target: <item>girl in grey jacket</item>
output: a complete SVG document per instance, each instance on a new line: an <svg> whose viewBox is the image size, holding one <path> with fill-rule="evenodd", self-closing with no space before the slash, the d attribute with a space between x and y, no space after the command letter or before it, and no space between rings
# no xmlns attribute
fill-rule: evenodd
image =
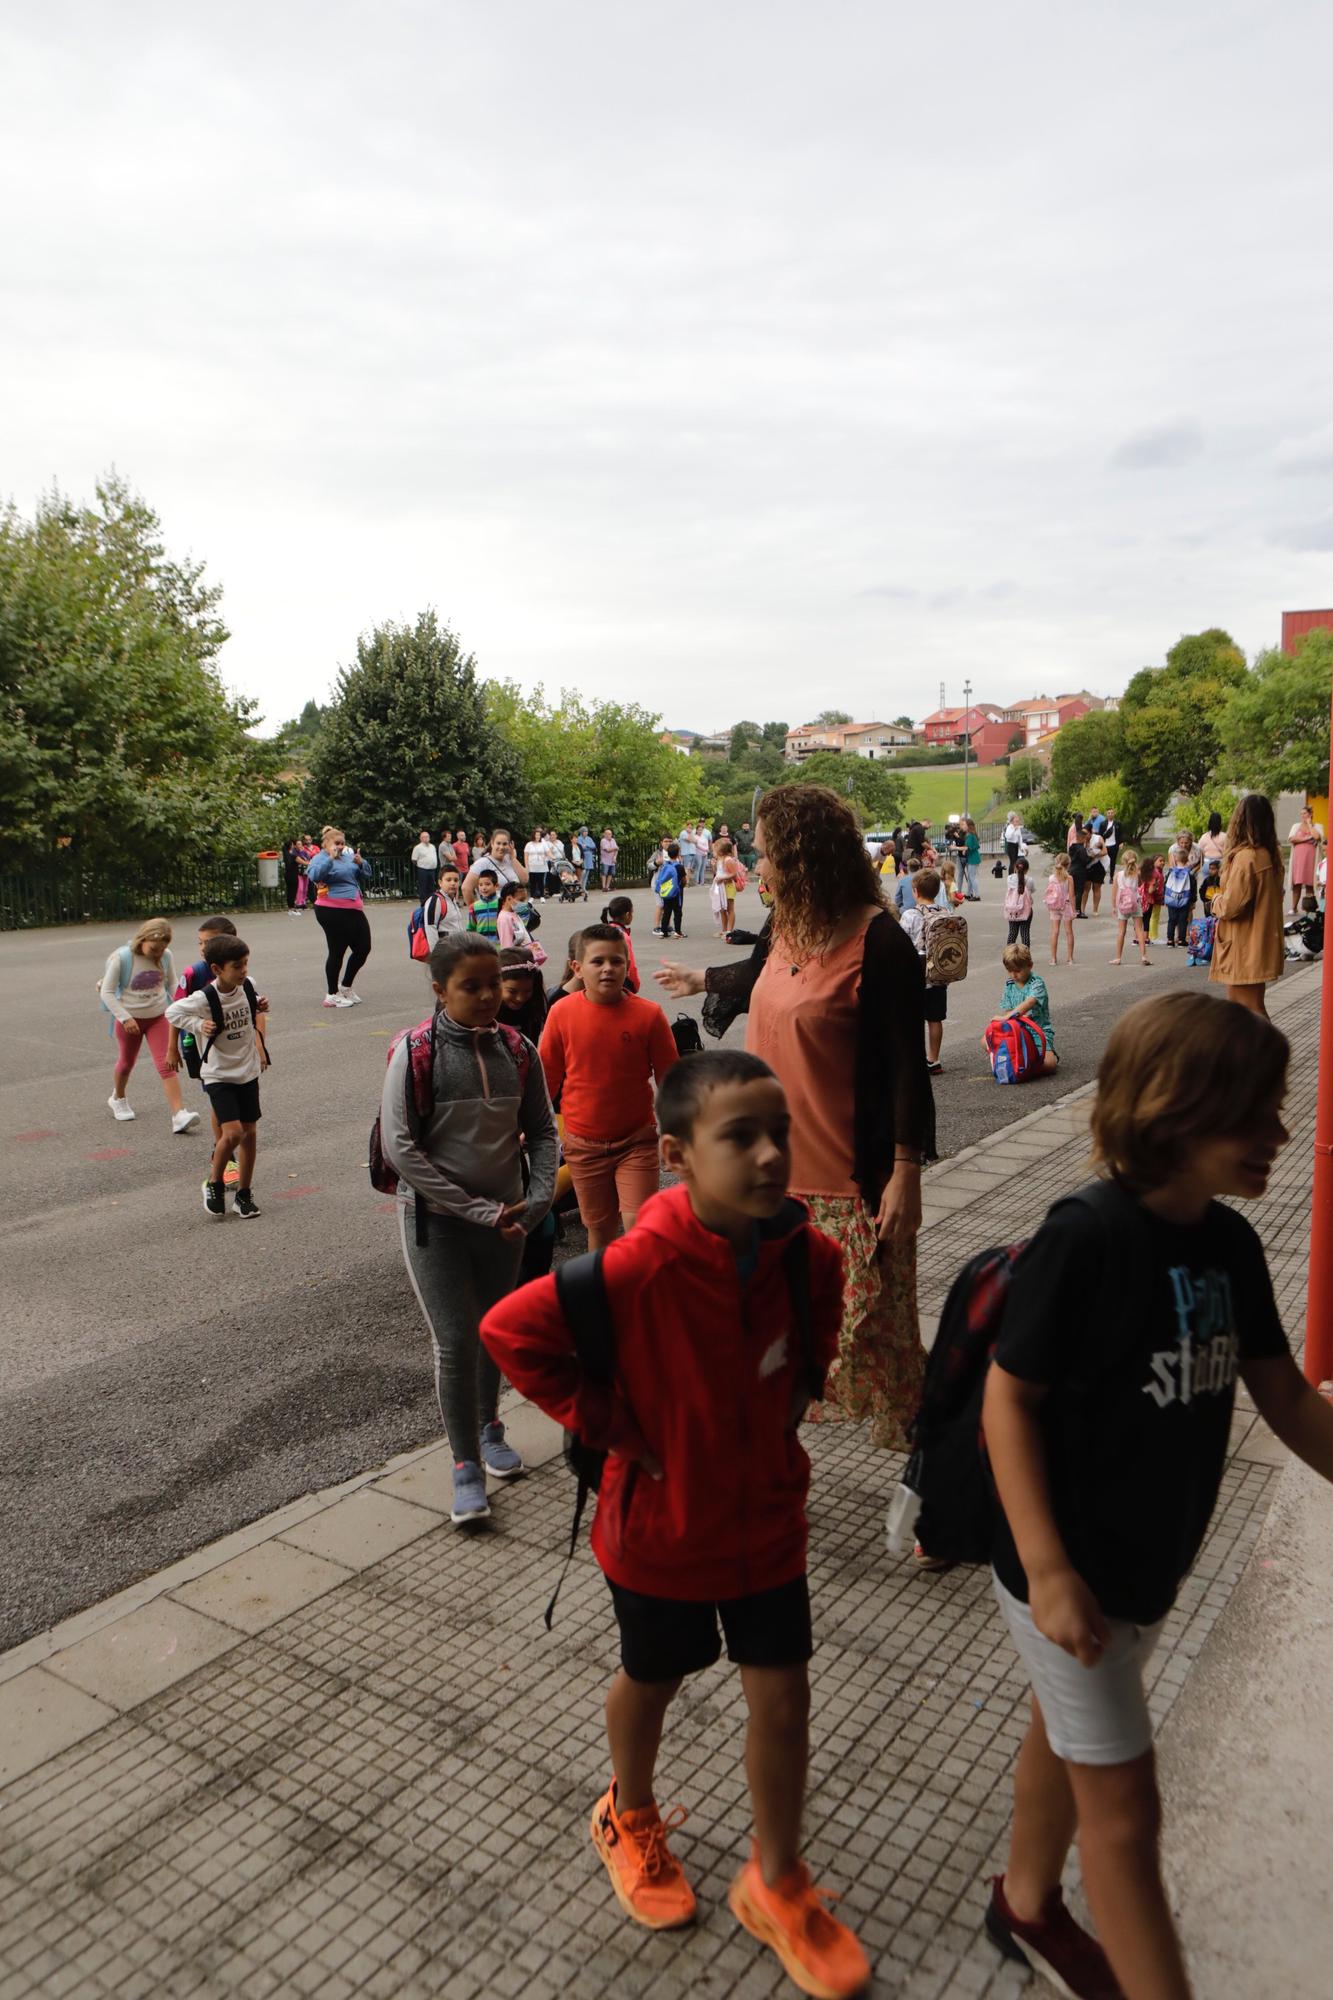
<svg viewBox="0 0 1333 2000"><path fill-rule="evenodd" d="M380 1131L385 1157L399 1177L400 1233L408 1273L431 1334L437 1394L454 1461L452 1521L474 1522L489 1516L484 1473L510 1479L524 1470L498 1419L499 1370L479 1344L481 1317L515 1285L526 1236L542 1222L552 1202L558 1164L558 1137L541 1063L529 1041L496 1023L501 994L499 954L489 938L454 932L442 934L430 955L429 970L437 1005L430 1090L418 1091L410 1074L414 1033L398 1039L385 1072Z"/></svg>

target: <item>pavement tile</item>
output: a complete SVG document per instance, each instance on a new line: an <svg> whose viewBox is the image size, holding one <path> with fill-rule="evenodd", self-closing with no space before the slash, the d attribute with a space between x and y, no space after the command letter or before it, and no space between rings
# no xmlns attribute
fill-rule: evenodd
<svg viewBox="0 0 1333 2000"><path fill-rule="evenodd" d="M115 1718L116 1710L75 1686L71 1686L39 1666L34 1666L0 1684L0 1786L38 1767Z"/></svg>
<svg viewBox="0 0 1333 2000"><path fill-rule="evenodd" d="M175 1601L249 1634L261 1631L353 1576L354 1570L276 1539L264 1543L184 1584L170 1593Z"/></svg>
<svg viewBox="0 0 1333 2000"><path fill-rule="evenodd" d="M365 1488L285 1530L280 1540L357 1572L371 1566L439 1525L437 1517L422 1507L411 1506L403 1500Z"/></svg>
<svg viewBox="0 0 1333 2000"><path fill-rule="evenodd" d="M168 1598L159 1598L50 1657L42 1671L49 1672L121 1710L132 1709L238 1643L239 1632Z"/></svg>

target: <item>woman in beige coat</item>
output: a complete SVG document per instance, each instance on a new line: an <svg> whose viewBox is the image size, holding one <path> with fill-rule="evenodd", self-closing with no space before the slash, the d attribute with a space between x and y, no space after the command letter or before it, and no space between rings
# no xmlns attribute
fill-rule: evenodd
<svg viewBox="0 0 1333 2000"><path fill-rule="evenodd" d="M1284 962L1283 923L1283 865L1270 800L1254 792L1238 802L1229 825L1221 890L1212 903L1212 913L1218 920L1210 977L1225 986L1227 998L1265 1015L1264 987L1281 976Z"/></svg>

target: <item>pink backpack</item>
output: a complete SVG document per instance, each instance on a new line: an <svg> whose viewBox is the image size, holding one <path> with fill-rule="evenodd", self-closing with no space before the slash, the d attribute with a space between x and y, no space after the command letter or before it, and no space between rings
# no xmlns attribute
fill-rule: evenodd
<svg viewBox="0 0 1333 2000"><path fill-rule="evenodd" d="M1007 888L1004 900L1003 911L1005 918L1012 922L1026 921L1032 914L1032 896L1025 877L1022 889L1015 887Z"/></svg>
<svg viewBox="0 0 1333 2000"><path fill-rule="evenodd" d="M1140 897L1138 885L1122 873L1117 879L1116 898L1116 907L1117 915L1123 918L1132 917L1140 908Z"/></svg>

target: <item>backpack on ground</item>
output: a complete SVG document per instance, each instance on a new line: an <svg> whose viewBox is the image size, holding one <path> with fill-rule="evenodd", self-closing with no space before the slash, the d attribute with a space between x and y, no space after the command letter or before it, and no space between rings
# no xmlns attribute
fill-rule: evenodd
<svg viewBox="0 0 1333 2000"><path fill-rule="evenodd" d="M925 1371L920 1405L907 1430L912 1450L888 1518L889 1553L902 1554L914 1535L928 1555L944 1562L981 1563L991 1560L998 1510L981 1424L986 1377L996 1346L1012 1277L1026 1240L980 1252L963 1267L948 1293ZM1133 1269L1139 1252L1132 1198L1112 1182L1101 1182L1070 1196L1103 1217L1108 1234L1111 1269Z"/></svg>
<svg viewBox="0 0 1333 2000"><path fill-rule="evenodd" d="M407 932L409 947L409 957L414 961L424 961L429 958L431 947L426 927L427 919L427 905L423 904L414 909L409 918Z"/></svg>
<svg viewBox="0 0 1333 2000"><path fill-rule="evenodd" d="M927 910L925 914L924 943L925 977L927 985L940 986L954 983L966 978L968 967L968 925L965 916Z"/></svg>
<svg viewBox="0 0 1333 2000"><path fill-rule="evenodd" d="M703 1051L703 1044L698 1022L692 1016L682 1013L677 1015L671 1024L671 1031L678 1058Z"/></svg>
<svg viewBox="0 0 1333 2000"><path fill-rule="evenodd" d="M1166 875L1164 886L1164 899L1167 909L1185 909L1192 899L1192 885L1189 870L1181 864L1171 866Z"/></svg>
<svg viewBox="0 0 1333 2000"><path fill-rule="evenodd" d="M606 1290L603 1265L604 1251L596 1251L568 1260L555 1271L557 1297L571 1335L579 1364L592 1383L610 1389L615 1373L615 1327ZM569 1547L553 1594L545 1613L545 1626L550 1630L559 1593L576 1549L588 1495L599 1491L608 1452L588 1444L576 1432L564 1431L564 1459L577 1484ZM783 1265L800 1347L801 1367L813 1397L821 1385L816 1372L810 1300L808 1235L804 1226L796 1231L783 1253ZM637 1477L638 1467L632 1466L629 1477Z"/></svg>
<svg viewBox="0 0 1333 2000"><path fill-rule="evenodd" d="M1018 1083L1042 1070L1048 1039L1039 1024L1024 1016L996 1017L985 1027L984 1038L995 1081L1002 1084Z"/></svg>
<svg viewBox="0 0 1333 2000"><path fill-rule="evenodd" d="M406 1038L408 1053L405 1077L405 1107L409 1124L418 1134L435 1109L434 1089L437 1011L429 1019L392 1037L386 1056L386 1068L400 1045ZM396 1197L400 1179L384 1152L380 1115L377 1111L369 1136L367 1164L372 1187L385 1194ZM516 1064L521 1095L526 1087L532 1064L532 1048L518 1030L506 1024L497 1024L497 1032ZM416 1243L423 1248L426 1242L425 1203L419 1192L415 1198Z"/></svg>
<svg viewBox="0 0 1333 2000"><path fill-rule="evenodd" d="M1217 919L1209 915L1191 921L1186 932L1187 966L1209 965L1213 959Z"/></svg>

